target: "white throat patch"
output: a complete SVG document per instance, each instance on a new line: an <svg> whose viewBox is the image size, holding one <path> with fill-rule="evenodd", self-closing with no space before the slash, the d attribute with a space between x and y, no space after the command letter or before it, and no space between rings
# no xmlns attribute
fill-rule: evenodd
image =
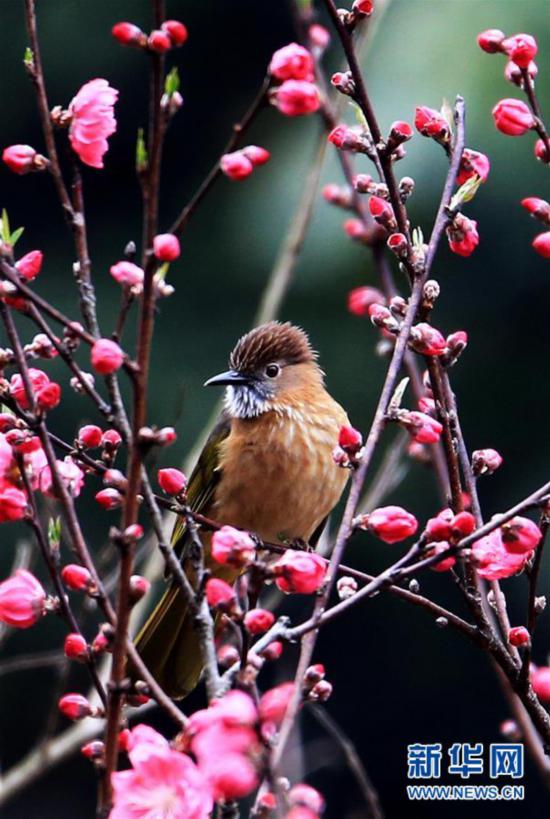
<svg viewBox="0 0 550 819"><path fill-rule="evenodd" d="M230 416L243 419L257 417L270 409L270 404L266 397L261 394L259 390L250 385L244 385L240 386L228 386L225 393L224 404L226 409Z"/></svg>

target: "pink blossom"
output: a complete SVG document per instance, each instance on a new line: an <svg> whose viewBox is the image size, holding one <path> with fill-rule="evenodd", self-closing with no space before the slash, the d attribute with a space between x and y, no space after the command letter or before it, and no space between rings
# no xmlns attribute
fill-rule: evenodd
<svg viewBox="0 0 550 819"><path fill-rule="evenodd" d="M483 183L486 181L490 170L490 162L487 156L480 152L470 149L465 149L462 155L459 170L457 177L457 185L463 185L469 179L477 175Z"/></svg>
<svg viewBox="0 0 550 819"><path fill-rule="evenodd" d="M212 789L202 772L189 756L172 749L160 735L146 726L138 726L130 733L128 754L133 768L111 774L114 794L110 819L190 819L207 819L213 807Z"/></svg>
<svg viewBox="0 0 550 819"><path fill-rule="evenodd" d="M368 309L371 304L383 302L384 298L383 294L375 288L368 286L361 286L350 291L348 295L348 311L357 316L361 316L368 315Z"/></svg>
<svg viewBox="0 0 550 819"><path fill-rule="evenodd" d="M0 432L0 477L3 477L6 473L11 468L13 460L13 451L11 445L9 444L5 434Z"/></svg>
<svg viewBox="0 0 550 819"><path fill-rule="evenodd" d="M443 542L427 543L426 550L427 556L438 555L447 552L450 548L451 544L446 541L442 541ZM437 572L444 572L449 570L456 564L456 558L452 555L451 555L430 566L430 569Z"/></svg>
<svg viewBox="0 0 550 819"><path fill-rule="evenodd" d="M122 365L124 357L123 352L118 344L110 339L103 338L98 340L92 345L91 356L91 362L94 369L101 374L106 375L118 370Z"/></svg>
<svg viewBox="0 0 550 819"><path fill-rule="evenodd" d="M187 479L184 473L178 469L174 468L164 468L157 471L157 479L159 484L163 491L170 495L178 495L185 490L187 483Z"/></svg>
<svg viewBox="0 0 550 819"><path fill-rule="evenodd" d="M290 117L307 115L313 113L319 109L321 103L317 87L311 82L304 80L295 80L291 79L284 82L276 90L274 97L275 104L279 111L286 116Z"/></svg>
<svg viewBox="0 0 550 819"><path fill-rule="evenodd" d="M510 629L508 633L508 640L511 645L518 647L528 644L530 641L530 634L527 628L523 626L517 626Z"/></svg>
<svg viewBox="0 0 550 819"><path fill-rule="evenodd" d="M522 554L529 553L538 546L542 538L542 533L538 526L530 519L520 516L516 516L501 526L502 541L505 547L509 552L516 554Z"/></svg>
<svg viewBox="0 0 550 819"><path fill-rule="evenodd" d="M550 702L550 667L534 667L531 672L530 678L533 689L536 695L544 702Z"/></svg>
<svg viewBox="0 0 550 819"><path fill-rule="evenodd" d="M10 577L0 584L0 621L13 627L25 629L31 627L46 613L46 594L41 584L31 573L23 569L19 569Z"/></svg>
<svg viewBox="0 0 550 819"><path fill-rule="evenodd" d="M256 553L255 543L247 533L230 526L226 525L213 534L211 544L213 558L219 563L225 564L229 564L241 567L248 565L253 561Z"/></svg>
<svg viewBox="0 0 550 819"><path fill-rule="evenodd" d="M123 260L111 266L110 273L117 283L127 286L131 286L142 285L144 278L144 272L142 268L127 260Z"/></svg>
<svg viewBox="0 0 550 819"><path fill-rule="evenodd" d="M528 106L521 100L511 98L507 98L499 101L492 111L494 122L497 129L505 135L514 136L519 136L524 134L528 130L532 129L535 124L535 119Z"/></svg>
<svg viewBox="0 0 550 819"><path fill-rule="evenodd" d="M503 50L502 45L506 35L501 30L495 29L490 29L482 32L477 36L477 42L481 49L487 53L492 54L497 53Z"/></svg>
<svg viewBox="0 0 550 819"><path fill-rule="evenodd" d="M107 138L115 132L117 123L113 111L114 105L118 97L118 91L110 87L106 79L95 79L82 86L69 105L69 111L72 117L69 135L72 148L76 152L83 163L95 168L104 168L103 157L108 149Z"/></svg>
<svg viewBox="0 0 550 819"><path fill-rule="evenodd" d="M282 81L287 80L312 80L314 75L314 66L313 59L309 51L302 46L296 43L290 43L290 44L276 51L273 55L268 69L271 75Z"/></svg>
<svg viewBox="0 0 550 819"><path fill-rule="evenodd" d="M16 521L22 519L25 514L27 506L27 498L25 493L4 478L0 478L0 523Z"/></svg>
<svg viewBox="0 0 550 819"><path fill-rule="evenodd" d="M66 456L63 461L56 461L57 473L70 496L74 498L78 497L84 484L84 473L70 456ZM46 465L41 472L39 478L39 485L42 492L52 497L57 497L50 467Z"/></svg>
<svg viewBox="0 0 550 819"><path fill-rule="evenodd" d="M180 243L176 235L167 233L156 235L153 240L153 249L155 257L161 261L166 262L174 262L180 255Z"/></svg>
<svg viewBox="0 0 550 819"><path fill-rule="evenodd" d="M507 578L521 571L524 567L529 554L513 554L506 549L502 541L501 531L497 529L472 544L472 556L477 568L479 576L488 580L498 580Z"/></svg>
<svg viewBox="0 0 550 819"><path fill-rule="evenodd" d="M536 236L532 243L533 247L538 254L545 258L550 258L550 231L547 231Z"/></svg>
<svg viewBox="0 0 550 819"><path fill-rule="evenodd" d="M244 621L244 625L249 633L255 635L260 634L268 630L273 625L275 618L272 612L262 608L255 608L250 610L245 614Z"/></svg>
<svg viewBox="0 0 550 819"><path fill-rule="evenodd" d="M3 161L12 172L21 175L25 174L35 169L35 160L38 155L34 148L28 145L20 144L8 146L4 149L2 157Z"/></svg>
<svg viewBox="0 0 550 819"><path fill-rule="evenodd" d="M34 280L39 273L40 272L43 260L43 253L39 250L34 250L29 252L19 259L15 264L16 267L21 276L30 281Z"/></svg>
<svg viewBox="0 0 550 819"><path fill-rule="evenodd" d="M502 48L512 62L521 68L527 68L538 52L538 48L536 40L532 35L522 33L506 38L502 43Z"/></svg>
<svg viewBox="0 0 550 819"><path fill-rule="evenodd" d="M285 682L265 692L260 699L259 708L260 719L264 722L269 722L278 725L283 721L287 708L295 690L295 686L294 682Z"/></svg>
<svg viewBox="0 0 550 819"><path fill-rule="evenodd" d="M402 507L389 505L391 506L381 507L368 514L361 517L358 522L358 527L367 529L386 543L393 544L401 541L415 534L418 527L417 518Z"/></svg>

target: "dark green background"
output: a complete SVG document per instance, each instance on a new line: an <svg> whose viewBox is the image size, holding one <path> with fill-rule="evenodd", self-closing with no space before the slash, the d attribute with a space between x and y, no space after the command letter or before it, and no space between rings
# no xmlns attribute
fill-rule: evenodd
<svg viewBox="0 0 550 819"><path fill-rule="evenodd" d="M468 145L490 155L491 175L467 213L479 221L481 243L471 259L459 259L442 246L433 271L443 288L434 321L445 332L466 328L471 345L451 376L459 396L463 425L470 448L494 446L504 454L503 470L479 486L486 517L506 507L548 479L548 371L550 282L548 264L529 248L537 227L518 205L525 195L548 195L548 170L533 159L533 136L513 140L495 132L489 110L500 97L520 95L503 80L504 59L483 54L474 42L478 31L490 27L536 33L540 46L540 97L550 111L548 2L539 0L394 0L382 21L363 68L384 131L394 119L412 119L415 104L435 106L461 92L467 103ZM458 635L436 629L428 615L382 595L323 632L315 658L324 662L335 690L328 708L355 742L378 789L388 816L536 816L547 814L542 787L528 762L526 805L408 805L404 793L408 742L499 741L498 725L508 714L488 661ZM181 258L169 273L177 295L162 304L152 368L150 422L178 425L178 444L162 457L166 465L178 462L192 446L217 397L201 387L206 377L223 368L232 343L248 326L301 192L320 126L315 117L292 121L268 109L249 136L272 152L272 161L240 186L221 179L183 235ZM148 28L150 6L146 0L53 0L37 3L50 103L66 105L82 83L103 76L120 91L117 134L111 139L104 172L84 171L93 266L104 334L112 330L119 294L107 271L130 238L139 242L140 194L133 172L134 137L146 114L146 59L138 52L118 47L108 34L114 21L128 19ZM168 59L179 66L185 103L168 135L162 194L162 225L166 228L222 150L231 128L257 90L272 51L294 38L285 2L168 1L169 16L183 19L190 29L190 42ZM282 316L304 325L319 350L331 392L345 405L356 427L368 430L385 367L374 355L376 333L369 323L346 313L346 292L362 283L376 284L369 253L345 239L340 226L343 215L320 201ZM35 287L73 316L77 307L71 271L72 247L46 175L15 177L3 168L0 172L0 206L7 208L14 226L26 225L17 252L43 247L46 262ZM26 41L21 1L4 0L0 12L0 146L25 141L43 150L33 95L21 63ZM2 766L6 768L29 749L43 730L54 677L48 670L1 677ZM92 817L94 777L87 762L78 760L52 773L6 809L6 817ZM307 719L306 771L327 796L330 818L365 816L354 782L311 718ZM398 171L417 180L409 213L428 235L447 166L441 149L417 135ZM430 474L417 464L392 498L424 520L440 506ZM64 628L50 618L29 632L13 634L3 650L5 656L59 646ZM96 420L84 401L70 393L65 372L55 364L47 369L60 375L66 398L51 418L54 428L69 438L82 420ZM400 546L388 547L362 535L350 547L348 561L374 574L400 554ZM87 536L95 546L102 544L113 517L96 515L92 485L79 502ZM423 591L452 606L460 603L449 577L431 574L421 581ZM525 580L504 582L511 595L512 622L524 622ZM18 529L2 526L1 576L8 574ZM545 664L549 617L541 616L535 660ZM331 152L324 180L340 181L340 171ZM326 59L332 69L340 65L340 51L334 43ZM84 690L85 678L77 672L68 687ZM542 571L542 592L548 583L548 571Z"/></svg>

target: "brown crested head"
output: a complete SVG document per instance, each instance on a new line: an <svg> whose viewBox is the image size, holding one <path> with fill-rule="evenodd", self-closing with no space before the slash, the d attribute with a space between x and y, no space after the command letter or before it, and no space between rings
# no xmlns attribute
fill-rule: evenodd
<svg viewBox="0 0 550 819"><path fill-rule="evenodd" d="M317 354L312 348L307 335L304 330L288 322L284 323L273 321L256 328L244 335L237 343L230 356L229 362L231 369L243 373L256 373L271 364L277 364L284 366L311 363L316 362Z"/></svg>

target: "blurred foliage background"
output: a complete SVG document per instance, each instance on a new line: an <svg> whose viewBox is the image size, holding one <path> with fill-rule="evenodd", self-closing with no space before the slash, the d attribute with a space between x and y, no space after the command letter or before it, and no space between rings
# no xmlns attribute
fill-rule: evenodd
<svg viewBox="0 0 550 819"><path fill-rule="evenodd" d="M365 76L384 131L394 119L412 120L415 104L435 106L461 92L467 103L467 145L488 154L493 165L489 179L467 212L479 222L481 244L470 260L459 259L442 246L433 271L443 287L435 322L443 331L468 330L471 346L452 373L469 448L496 447L506 458L502 470L479 485L486 518L509 505L548 479L549 325L550 282L548 264L529 248L537 227L518 205L524 195L548 196L547 170L534 160L532 135L513 140L495 132L490 112L498 98L521 95L503 81L504 59L483 54L476 45L476 33L490 27L535 33L539 41L539 93L545 110L550 112L548 0L395 0L389 3L364 62ZM181 260L169 272L177 294L160 305L150 399L150 422L177 425L178 445L161 456L166 466L182 459L194 443L214 406L216 395L200 386L208 376L222 369L235 339L248 328L301 192L321 126L315 117L292 121L266 109L246 140L270 149L273 160L241 185L221 179L191 222L183 236ZM378 790L387 816L463 816L461 805L405 802L407 742L499 741L498 724L509 715L488 660L460 636L437 628L426 614L383 594L324 631L316 651L336 689L328 709L355 744ZM129 19L147 30L151 25L148 0L44 0L38 3L39 24L50 103L66 106L78 88L91 77L104 77L120 91L117 134L111 139L105 172L84 171L94 274L104 334L112 330L120 294L107 271L131 238L139 243L140 195L133 168L136 131L146 121L147 61L140 52L120 48L108 34L116 21ZM191 34L188 43L168 59L179 67L185 104L167 135L162 196L162 227L167 227L223 149L231 128L257 91L272 51L295 38L286 2L260 3L250 0L168 0L168 16L184 20ZM370 323L347 314L346 295L353 286L376 283L369 252L349 242L341 230L342 214L319 199L310 231L281 315L306 327L320 353L330 389L359 428L368 430L386 364L373 354L377 335ZM16 178L3 167L0 171L0 205L8 209L13 226L26 226L17 252L43 248L46 261L36 289L76 316L72 246L46 174ZM33 94L21 63L26 41L22 3L11 0L0 8L0 145L25 142L43 150ZM56 674L49 669L1 676L1 764L4 771L34 745L46 729ZM301 769L327 795L329 819L366 816L359 792L337 748L306 713L304 749L289 756L289 772ZM92 817L95 785L88 761L77 759L47 775L5 809L5 817ZM444 153L432 142L416 136L397 172L417 181L409 209L414 222L429 233L446 170ZM432 477L422 466L412 463L408 478L390 498L424 519L440 508ZM2 649L4 658L60 646L64 627L51 617L29 632L13 634ZM528 761L525 804L482 805L472 813L498 817L546 815L543 788ZM95 420L83 400L70 392L65 373L54 362L46 367L62 379L65 401L51 418L55 429L70 439L81 422ZM374 574L399 554L399 546L388 547L363 534L352 543L346 560ZM78 502L87 535L95 548L103 544L112 518L95 513L92 486ZM431 574L421 579L422 591L449 605L461 606L450 578ZM524 623L526 583L521 577L504 583L510 593L512 623ZM19 530L3 525L0 576L9 574ZM534 660L542 664L550 647L549 614L541 616ZM329 150L323 181L341 181L339 166ZM334 41L325 58L329 71L341 66L340 48ZM73 690L86 684L77 669L63 685ZM286 675L284 668L271 672L273 682ZM547 568L542 575L542 594L550 580ZM170 730L160 717L154 723Z"/></svg>

